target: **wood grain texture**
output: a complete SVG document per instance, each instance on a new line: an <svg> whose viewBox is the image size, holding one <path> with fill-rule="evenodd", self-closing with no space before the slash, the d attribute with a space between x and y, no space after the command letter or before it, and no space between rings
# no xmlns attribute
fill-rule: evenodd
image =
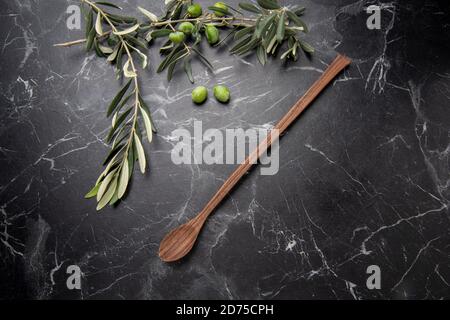
<svg viewBox="0 0 450 320"><path fill-rule="evenodd" d="M310 104L331 81L351 62L346 56L338 55L321 76L283 117L260 144L230 176L197 216L186 223L168 233L161 242L159 251L159 255L162 260L166 262L172 262L180 259L190 252L206 220L212 212L257 160L271 145Z"/></svg>

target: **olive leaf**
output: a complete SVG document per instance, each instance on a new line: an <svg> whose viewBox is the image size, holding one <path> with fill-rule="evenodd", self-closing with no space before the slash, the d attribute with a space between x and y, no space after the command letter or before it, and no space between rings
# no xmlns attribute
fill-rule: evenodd
<svg viewBox="0 0 450 320"><path fill-rule="evenodd" d="M261 13L261 11L258 7L253 4L249 3L239 3L239 7L243 9L244 10L255 13Z"/></svg>
<svg viewBox="0 0 450 320"><path fill-rule="evenodd" d="M88 38L91 31L94 25L93 24L93 16L94 14L92 10L90 10L87 15L86 21L86 25L85 30L86 38Z"/></svg>
<svg viewBox="0 0 450 320"><path fill-rule="evenodd" d="M235 53L236 52L242 47L247 44L250 40L254 38L253 35L246 35L236 41L234 45L230 50L231 53Z"/></svg>
<svg viewBox="0 0 450 320"><path fill-rule="evenodd" d="M259 62L263 65L265 65L267 61L267 54L265 48L263 46L259 46L257 50L257 55Z"/></svg>
<svg viewBox="0 0 450 320"><path fill-rule="evenodd" d="M163 37L167 37L172 31L168 29L159 29L161 30L156 30L152 32L151 33L151 38L155 39L158 38Z"/></svg>
<svg viewBox="0 0 450 320"><path fill-rule="evenodd" d="M141 173L145 173L146 165L146 159L144 150L141 142L140 139L136 133L134 133L134 141L136 146L139 164Z"/></svg>
<svg viewBox="0 0 450 320"><path fill-rule="evenodd" d="M156 15L149 11L143 8L138 6L138 10L142 12L141 13L145 15L151 22L158 22L158 17Z"/></svg>
<svg viewBox="0 0 450 320"><path fill-rule="evenodd" d="M151 124L151 128L154 134L155 133L156 135L157 131L157 130L152 118L148 105L147 105L142 97L138 93L138 100L141 108L143 108L146 112L150 120Z"/></svg>
<svg viewBox="0 0 450 320"><path fill-rule="evenodd" d="M108 108L107 113L107 117L108 117L113 113L115 109L118 105L129 88L131 84L132 80L129 80L125 86L119 91L112 101Z"/></svg>
<svg viewBox="0 0 450 320"><path fill-rule="evenodd" d="M100 201L104 194L107 190L108 187L116 172L116 170L114 170L110 172L101 183L96 196L97 197L97 201Z"/></svg>
<svg viewBox="0 0 450 320"><path fill-rule="evenodd" d="M256 27L255 35L257 38L261 38L262 35L265 35L265 33L272 24L276 17L277 17L277 13L273 13L261 21L260 22Z"/></svg>
<svg viewBox="0 0 450 320"><path fill-rule="evenodd" d="M163 59L159 66L157 70L157 73L163 72L165 68L168 67L171 62L178 56L183 54L183 51L182 53L178 53L182 50L185 51L187 50L183 47L184 46L178 45L174 47L173 48L170 52L166 57L167 58Z"/></svg>
<svg viewBox="0 0 450 320"><path fill-rule="evenodd" d="M110 55L108 55L107 60L108 62L112 62L111 63L115 61L117 57L119 51L120 45L119 45L117 46L116 46Z"/></svg>
<svg viewBox="0 0 450 320"><path fill-rule="evenodd" d="M125 64L124 63L123 70L125 77L130 78L136 77L137 75L134 71L129 69L131 62L131 61L129 58Z"/></svg>
<svg viewBox="0 0 450 320"><path fill-rule="evenodd" d="M299 16L303 15L306 9L305 7L300 7L296 9L295 8L294 13L298 16Z"/></svg>
<svg viewBox="0 0 450 320"><path fill-rule="evenodd" d="M130 17L119 15L108 13L107 15L109 19L118 24L135 24L137 21L137 19L133 17Z"/></svg>
<svg viewBox="0 0 450 320"><path fill-rule="evenodd" d="M142 108L140 108L140 111L144 120L144 123L146 130L148 141L150 144L152 141L152 133L153 133L151 121L149 116L146 111Z"/></svg>
<svg viewBox="0 0 450 320"><path fill-rule="evenodd" d="M118 198L121 199L125 193L128 185L129 179L129 172L128 157L125 157L123 161L123 164L121 169L119 182L118 187Z"/></svg>
<svg viewBox="0 0 450 320"><path fill-rule="evenodd" d="M148 60L147 55L146 55L143 53L138 49L132 46L130 46L140 57L142 61L142 68L144 69L146 68L148 64Z"/></svg>
<svg viewBox="0 0 450 320"><path fill-rule="evenodd" d="M310 53L314 53L315 50L314 49L311 45L306 42L302 41L299 42L301 47L305 52Z"/></svg>
<svg viewBox="0 0 450 320"><path fill-rule="evenodd" d="M92 198L96 196L100 186L100 184L96 184L85 196L86 199L88 199Z"/></svg>
<svg viewBox="0 0 450 320"><path fill-rule="evenodd" d="M242 38L244 36L250 33L253 33L255 29L255 27L245 27L235 33L234 38L234 40L238 40Z"/></svg>
<svg viewBox="0 0 450 320"><path fill-rule="evenodd" d="M92 49L96 33L96 32L95 28L91 28L91 29L88 35L86 43L86 47L87 51L90 51Z"/></svg>
<svg viewBox="0 0 450 320"><path fill-rule="evenodd" d="M113 196L116 190L117 184L117 177L113 179L113 181L109 184L108 184L106 192L104 192L104 193L100 199L97 197L98 203L97 208L95 209L100 210L109 203ZM102 185L103 187L103 182Z"/></svg>
<svg viewBox="0 0 450 320"><path fill-rule="evenodd" d="M215 12L218 12L226 16L227 15L231 15L231 13L227 10L229 9L225 9L220 7L213 6L209 6L208 9Z"/></svg>
<svg viewBox="0 0 450 320"><path fill-rule="evenodd" d="M132 36L128 35L124 35L124 37L127 41L136 46L142 48L140 49L146 50L147 48L147 46L145 42Z"/></svg>
<svg viewBox="0 0 450 320"><path fill-rule="evenodd" d="M286 13L291 21L298 26L302 28L304 32L308 32L308 28L306 24L294 13L288 10L287 9Z"/></svg>
<svg viewBox="0 0 450 320"><path fill-rule="evenodd" d="M285 17L284 13L282 13L279 18L277 30L276 37L278 42L280 42L284 39L285 31Z"/></svg>
<svg viewBox="0 0 450 320"><path fill-rule="evenodd" d="M187 76L191 83L194 83L194 79L192 73L192 66L190 60L191 59L185 59L184 62L184 69Z"/></svg>
<svg viewBox="0 0 450 320"><path fill-rule="evenodd" d="M102 17L100 13L97 16L95 25L95 29L98 35L102 35L103 34L102 21Z"/></svg>
<svg viewBox="0 0 450 320"><path fill-rule="evenodd" d="M214 71L214 67L213 66L209 61L197 48L193 47L191 49L197 54L201 61L202 62L212 71Z"/></svg>
<svg viewBox="0 0 450 320"><path fill-rule="evenodd" d="M101 51L98 39L96 38L94 38L94 44L93 42L94 49L98 57L103 57L105 56L103 52Z"/></svg>
<svg viewBox="0 0 450 320"><path fill-rule="evenodd" d="M125 35L131 33L135 31L139 28L139 24L135 24L135 25L131 27L121 31L115 32L117 31L112 32L116 35L121 35L119 36Z"/></svg>
<svg viewBox="0 0 450 320"><path fill-rule="evenodd" d="M116 9L122 10L123 9L115 4L109 2L103 1L98 1L94 3L106 6L112 7Z"/></svg>
<svg viewBox="0 0 450 320"><path fill-rule="evenodd" d="M277 1L275 0L257 0L257 3L263 8L269 10L273 10L280 9L280 7Z"/></svg>
<svg viewBox="0 0 450 320"><path fill-rule="evenodd" d="M100 43L99 46L99 47L101 51L104 55L109 55L109 54L113 53L113 49L109 47L101 45Z"/></svg>
<svg viewBox="0 0 450 320"><path fill-rule="evenodd" d="M114 137L116 133L117 135L118 130L117 130L122 123L123 122L125 121L126 117L130 114L133 109L131 108L129 108L119 116L117 118L113 127L111 128L109 133L107 137L107 141L110 142Z"/></svg>

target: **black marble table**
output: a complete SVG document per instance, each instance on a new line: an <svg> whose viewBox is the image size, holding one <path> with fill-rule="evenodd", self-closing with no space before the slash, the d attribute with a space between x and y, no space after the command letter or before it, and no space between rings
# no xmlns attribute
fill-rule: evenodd
<svg viewBox="0 0 450 320"><path fill-rule="evenodd" d="M311 30L305 37L317 50L313 57L286 64L277 59L262 68L253 56L239 58L229 55L226 48L214 50L204 46L216 69L215 75L194 63L195 84L211 86L219 82L229 85L233 98L229 105L220 105L212 99L202 107L193 106L189 95L193 87L181 71L168 84L164 74L154 74L159 58L153 49L150 68L142 78L143 89L159 131L151 145L145 144L151 169L144 176L136 172L128 198L119 206L96 213L95 202L82 198L100 173L101 163L108 147L104 139L110 123L105 117L105 107L119 86L109 65L79 47L53 48L52 44L82 37L83 31L66 29L67 7L77 1L0 0L0 42L0 298L69 299L450 299L450 109L450 6L443 1L402 1L380 2L346 0L334 1L318 0L300 1L308 8L304 17ZM194 121L201 120L205 128L263 128L273 125L321 74L338 52L347 55L354 61L280 140L280 171L274 176L262 176L256 169L249 173L209 220L192 254L181 262L166 265L156 256L160 240L169 230L195 215L234 169L234 165L174 165L169 157L175 143L171 132L178 128L192 129ZM81 291L66 288L67 266L78 265L83 273ZM160 13L164 1L122 0L125 11L135 13L137 4ZM368 30L366 6L373 4L381 6L381 30ZM381 272L381 289L367 288L367 267L377 265ZM295 4L294 0L281 3Z"/></svg>

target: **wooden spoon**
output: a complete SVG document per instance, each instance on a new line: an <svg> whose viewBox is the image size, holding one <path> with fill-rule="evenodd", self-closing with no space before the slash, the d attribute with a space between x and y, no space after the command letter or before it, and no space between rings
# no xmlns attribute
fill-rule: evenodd
<svg viewBox="0 0 450 320"><path fill-rule="evenodd" d="M159 257L166 262L172 262L180 259L190 252L205 222L211 213L256 161L285 130L306 108L318 95L351 61L346 56L338 55L321 76L287 113L261 143L231 175L198 215L186 223L168 233L161 242L159 250Z"/></svg>

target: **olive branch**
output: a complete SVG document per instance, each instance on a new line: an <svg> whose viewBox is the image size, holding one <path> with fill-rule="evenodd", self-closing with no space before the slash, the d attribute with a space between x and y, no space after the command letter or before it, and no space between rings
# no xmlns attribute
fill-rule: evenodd
<svg viewBox="0 0 450 320"><path fill-rule="evenodd" d="M139 23L136 18L109 12L107 8L115 10L122 10L115 4L103 1L80 0L85 11L86 29L86 38L54 45L60 47L85 44L88 52L93 51L115 66L117 77L128 80L113 99L107 110L107 116L112 118L112 125L106 139L111 145L111 149L104 162L105 168L98 178L93 188L86 194L86 198L96 197L98 211L108 204L113 205L125 196L136 162L138 162L140 170L144 174L147 165L146 157L142 143L142 136L146 136L149 142L156 131L149 108L140 94L139 80L135 57L139 58L144 70L148 64L148 58L144 50L159 38L167 39L158 51L164 57L157 68L158 74L167 69L167 77L170 82L178 64L182 61L184 70L189 80L194 83L191 61L195 56L210 69L214 70L213 66L201 51L200 45L204 37L210 45L219 46L233 37L232 54L243 55L256 51L257 58L262 65L266 64L269 55L276 56L280 48L285 48L279 59L298 59L300 49L309 54L315 50L299 37L299 33L308 31L306 24L300 18L305 9L301 7L281 7L277 0L257 0L257 4L251 3L240 3L238 10L220 1L209 7L210 12L204 12L200 5L196 4L191 0L166 0L166 13L160 17L142 7L137 8L146 17L146 21ZM221 41L219 29L229 29L228 34ZM248 18L239 9L249 12L254 15Z"/></svg>

